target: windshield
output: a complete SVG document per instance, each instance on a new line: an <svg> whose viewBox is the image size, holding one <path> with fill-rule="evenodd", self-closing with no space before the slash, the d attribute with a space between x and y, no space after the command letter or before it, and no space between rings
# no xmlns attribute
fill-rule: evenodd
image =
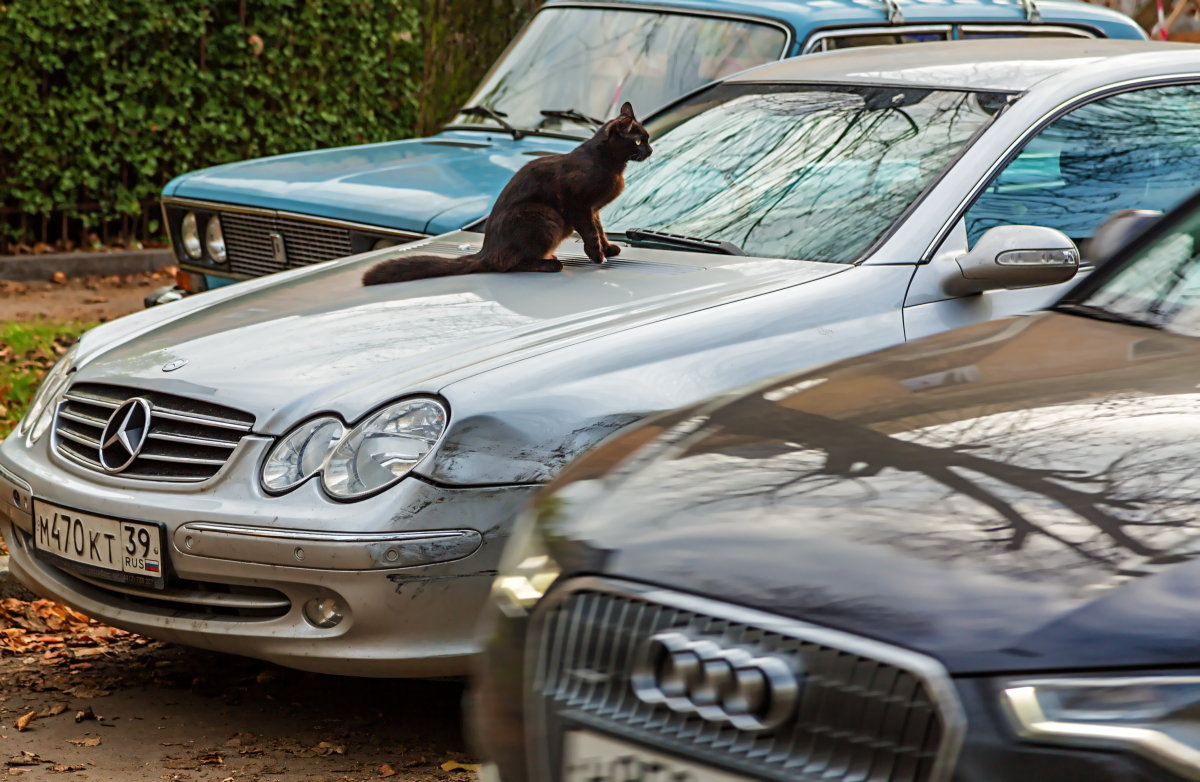
<svg viewBox="0 0 1200 782"><path fill-rule="evenodd" d="M1080 301L1061 305L1069 311L1111 315L1112 319L1135 322L1189 336L1200 337L1200 202L1194 202L1190 213L1175 222L1145 248Z"/></svg>
<svg viewBox="0 0 1200 782"><path fill-rule="evenodd" d="M623 101L629 100L641 116L688 92L720 77L783 57L786 35L777 27L747 21L669 13L607 9L566 7L545 9L538 13L501 61L497 63L467 105L486 107L505 114L507 122L518 128L590 136L593 128L586 122L541 115L542 110L572 110L603 120L612 118ZM451 124L496 126L491 119L459 114Z"/></svg>
<svg viewBox="0 0 1200 782"><path fill-rule="evenodd" d="M1007 97L999 94L909 88L795 85L723 84L706 91L649 124L655 152L649 160L631 167L624 194L603 213L603 223L609 232L647 228L733 243L752 256L848 263L856 260L896 221L994 113Z"/></svg>

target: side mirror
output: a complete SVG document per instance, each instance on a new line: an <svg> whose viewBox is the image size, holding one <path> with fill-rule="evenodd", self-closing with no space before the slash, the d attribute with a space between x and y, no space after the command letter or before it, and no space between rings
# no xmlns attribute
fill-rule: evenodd
<svg viewBox="0 0 1200 782"><path fill-rule="evenodd" d="M996 289L1014 289L1057 284L1071 280L1079 269L1080 251L1067 236L1056 229L1027 225L995 226L985 232L970 251L955 259L956 269L952 266L941 283L945 292L957 296L973 294Z"/></svg>
<svg viewBox="0 0 1200 782"><path fill-rule="evenodd" d="M1162 211L1150 210L1137 210L1131 209L1114 212L1099 226L1085 245L1089 262L1099 265L1104 263L1118 251L1158 221L1163 215Z"/></svg>

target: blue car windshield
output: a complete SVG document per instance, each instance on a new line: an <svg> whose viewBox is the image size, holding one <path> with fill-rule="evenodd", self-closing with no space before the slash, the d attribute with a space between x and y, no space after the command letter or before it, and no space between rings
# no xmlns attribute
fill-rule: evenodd
<svg viewBox="0 0 1200 782"><path fill-rule="evenodd" d="M610 234L641 227L736 244L751 256L847 263L857 261L921 194L1006 101L1006 94L873 86L723 84L701 93L650 123L653 153L648 161L629 166L625 192L601 216Z"/></svg>
<svg viewBox="0 0 1200 782"><path fill-rule="evenodd" d="M597 119L612 119L623 101L630 101L640 117L701 86L729 74L784 57L788 38L780 27L736 19L610 8L554 7L540 11L484 80L466 105L485 107L505 114L507 122L518 128L590 137L593 128L586 121L542 116L541 110L572 110ZM451 125L496 127L492 119L459 114Z"/></svg>

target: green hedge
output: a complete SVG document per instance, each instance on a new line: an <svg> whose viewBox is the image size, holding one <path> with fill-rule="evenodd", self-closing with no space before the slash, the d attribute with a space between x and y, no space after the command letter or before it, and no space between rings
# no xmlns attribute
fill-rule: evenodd
<svg viewBox="0 0 1200 782"><path fill-rule="evenodd" d="M56 233L64 215L91 225L115 218L140 216L170 177L196 168L262 155L403 137L414 132L422 56L418 0L0 0L0 203L11 238L19 215L40 217ZM28 241L38 221L26 219Z"/></svg>

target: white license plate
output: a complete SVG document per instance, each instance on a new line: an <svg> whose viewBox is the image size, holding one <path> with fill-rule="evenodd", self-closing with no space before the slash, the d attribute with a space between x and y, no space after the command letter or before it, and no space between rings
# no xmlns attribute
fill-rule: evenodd
<svg viewBox="0 0 1200 782"><path fill-rule="evenodd" d="M108 579L162 588L165 584L162 556L162 533L157 525L114 519L64 508L42 501L34 500L35 529L34 542L36 549L75 564L82 572Z"/></svg>
<svg viewBox="0 0 1200 782"><path fill-rule="evenodd" d="M636 745L617 740L590 731L576 730L566 733L565 744L563 782L751 782L748 778L729 774L723 771L644 749Z"/></svg>

